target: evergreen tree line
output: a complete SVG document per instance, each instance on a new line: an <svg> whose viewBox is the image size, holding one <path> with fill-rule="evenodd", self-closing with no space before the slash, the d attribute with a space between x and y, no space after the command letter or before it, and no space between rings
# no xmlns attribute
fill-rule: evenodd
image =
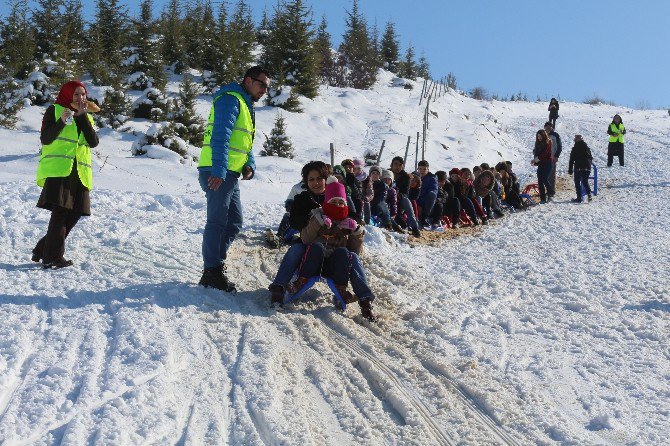
<svg viewBox="0 0 670 446"><path fill-rule="evenodd" d="M325 17L315 27L311 8L302 0L279 0L271 14L265 11L259 26L254 25L250 8L245 0L239 0L229 7L224 1L215 7L212 0L170 0L158 16L154 17L152 0L141 0L138 17L131 17L126 6L116 0L97 0L95 14L88 23L80 0L15 0L10 0L10 12L0 27L0 76L34 83L27 96L31 103L40 105L52 101L57 88L65 81L90 73L95 84L142 91L151 87L162 90L166 83L166 65L178 74L189 68L203 72L202 81L205 91L210 92L217 86L239 79L240 74L258 59L271 73L275 87L268 97L276 96L287 86L295 96L316 97L319 84L366 89L374 85L377 69L381 67L410 79L429 76L429 67L423 55L417 63L411 44L403 58L399 53L399 39L392 21L388 23L380 40L376 26L371 29L355 1L346 18L346 28L338 51L333 51ZM43 73L47 78L37 76L33 73ZM260 57L253 52L260 49Z"/></svg>

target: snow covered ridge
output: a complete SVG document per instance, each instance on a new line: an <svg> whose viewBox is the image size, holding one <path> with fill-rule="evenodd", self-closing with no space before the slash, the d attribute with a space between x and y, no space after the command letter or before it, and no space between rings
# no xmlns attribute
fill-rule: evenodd
<svg viewBox="0 0 670 446"><path fill-rule="evenodd" d="M583 134L601 168L601 191L591 204L569 204L572 193L559 194L555 203L503 218L472 237L458 237L438 246L410 246L372 229L363 258L381 321L373 326L360 320L354 307L344 316L333 310L327 288L318 286L282 315L268 312L268 288L284 251L264 248L261 231L280 222L283 200L307 159L329 160L328 143L335 143L337 160L359 155L386 142L382 165L388 165L392 154L404 154L408 134L414 139L422 114L417 89L406 90L381 79L372 91L327 88L313 101L304 101L302 114L282 112L295 150L295 160L259 156L255 179L241 184L247 226L231 250L229 273L241 292L233 296L195 287L201 268L200 246L205 210L194 163L132 156L133 133L103 129L94 160L93 216L82 220L67 241L75 268L44 272L29 261L30 249L46 228L49 214L34 207L40 190L34 183L43 107L23 109L17 132L0 129L0 435L2 445L131 444L327 444L408 445L489 444L664 445L670 423L670 325L668 207L668 112L638 111L563 103L557 129L566 145L558 170L564 173L573 133ZM522 178L529 178L533 135L546 118L546 104L483 102L448 94L433 104L426 156L433 170L511 159ZM621 112L626 128L626 167L604 168L607 126L614 112ZM276 109L258 107L259 136L272 128ZM130 121L131 130L146 133L152 122ZM202 117L209 111L209 99L203 96L196 102ZM258 138L254 150L259 153L264 138Z"/></svg>

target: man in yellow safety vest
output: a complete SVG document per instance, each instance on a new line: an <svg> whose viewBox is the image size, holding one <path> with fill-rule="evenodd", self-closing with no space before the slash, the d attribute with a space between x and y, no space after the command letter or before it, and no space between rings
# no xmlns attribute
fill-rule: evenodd
<svg viewBox="0 0 670 446"><path fill-rule="evenodd" d="M204 264L204 271L199 284L205 287L212 287L228 292L235 292L235 285L227 279L225 263L228 249L241 229L243 218L240 196L239 179L246 180L253 178L255 163L252 149L255 132L255 116L253 104L262 98L269 88L270 81L268 72L258 65L247 70L241 83L234 82L223 87L214 94L198 166L200 186L206 194L207 206L207 218L203 235L202 249Z"/></svg>

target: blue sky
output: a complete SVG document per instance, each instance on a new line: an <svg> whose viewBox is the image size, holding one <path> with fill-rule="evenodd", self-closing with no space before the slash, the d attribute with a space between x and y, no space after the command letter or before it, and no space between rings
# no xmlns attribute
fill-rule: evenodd
<svg viewBox="0 0 670 446"><path fill-rule="evenodd" d="M629 106L670 107L670 89L667 84L670 71L670 0L611 1L583 0L565 0L549 2L540 0L472 0L468 1L430 0L415 2L396 0L360 0L359 6L371 25L376 22L381 32L389 19L395 23L403 49L411 42L419 55L422 50L430 63L432 76L439 78L451 71L455 74L460 87L464 89L481 86L504 97L522 91L532 99L556 96L568 100L582 100L595 94L605 99ZM334 44L338 44L344 29L345 12L352 7L352 0L305 0L313 9L316 24L325 13ZM247 0L258 20L264 8L272 11L276 0ZM90 9L89 18L94 14L94 0L84 0L85 7ZM167 0L155 0L156 9L161 9ZM3 1L0 12L4 17L7 12L7 4ZM137 12L136 4L132 2L130 12Z"/></svg>

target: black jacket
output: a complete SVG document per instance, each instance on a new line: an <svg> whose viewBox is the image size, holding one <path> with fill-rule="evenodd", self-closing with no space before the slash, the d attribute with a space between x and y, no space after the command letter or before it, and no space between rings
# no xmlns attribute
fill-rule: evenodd
<svg viewBox="0 0 670 446"><path fill-rule="evenodd" d="M351 198L354 200L358 200L362 199L362 186L360 181L356 177L353 173L347 172L345 182L347 187L349 187L350 191Z"/></svg>
<svg viewBox="0 0 670 446"><path fill-rule="evenodd" d="M322 206L324 198L324 194L316 195L307 190L295 196L291 209L289 220L291 228L300 231L307 225L311 216L311 210Z"/></svg>
<svg viewBox="0 0 670 446"><path fill-rule="evenodd" d="M571 175L573 171L590 171L593 158L590 149L587 144L583 141L577 141L570 152L569 167L568 171Z"/></svg>
<svg viewBox="0 0 670 446"><path fill-rule="evenodd" d="M406 171L402 170L397 175L395 178L395 187L398 192L398 199L402 196L404 197L408 196L409 192L410 182L410 176Z"/></svg>

